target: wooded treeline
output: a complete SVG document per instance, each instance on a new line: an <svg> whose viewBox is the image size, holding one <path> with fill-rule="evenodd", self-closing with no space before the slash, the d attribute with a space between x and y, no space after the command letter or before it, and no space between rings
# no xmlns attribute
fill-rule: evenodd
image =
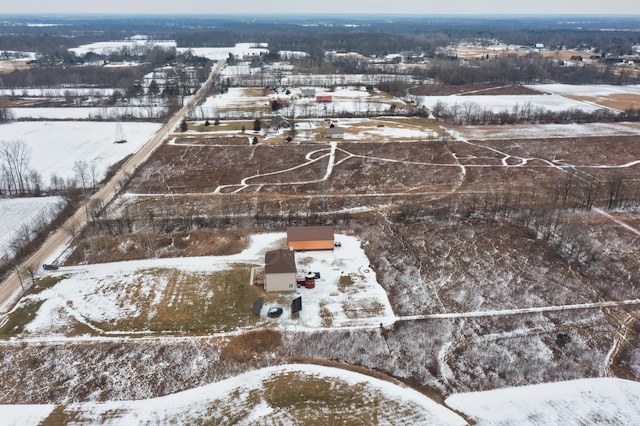
<svg viewBox="0 0 640 426"><path fill-rule="evenodd" d="M565 66L562 62L555 58L544 57L537 53L531 53L523 56L513 55L494 57L490 57L486 60L461 61L453 57L448 60L432 60L428 67L414 68L411 72L417 80L431 79L443 84L459 85L484 83L499 84L526 84L550 81L569 84L631 84L639 82L638 78L622 69L615 69L611 66L590 65Z"/></svg>
<svg viewBox="0 0 640 426"><path fill-rule="evenodd" d="M430 110L431 114L436 118L448 124L471 125L500 125L523 124L572 124L622 122L640 122L640 109L632 108L619 112L603 108L592 111L585 111L581 109L573 108L557 111L553 111L540 106L534 106L529 102L521 105L517 104L510 110L505 109L496 112L472 102L466 102L450 104L439 100Z"/></svg>

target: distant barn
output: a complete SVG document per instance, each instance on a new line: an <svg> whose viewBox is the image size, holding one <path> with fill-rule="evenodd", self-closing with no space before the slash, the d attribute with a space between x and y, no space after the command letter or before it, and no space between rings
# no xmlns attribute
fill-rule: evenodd
<svg viewBox="0 0 640 426"><path fill-rule="evenodd" d="M287 239L289 250L332 250L334 247L334 231L332 226L316 226L314 227L295 227L287 228Z"/></svg>

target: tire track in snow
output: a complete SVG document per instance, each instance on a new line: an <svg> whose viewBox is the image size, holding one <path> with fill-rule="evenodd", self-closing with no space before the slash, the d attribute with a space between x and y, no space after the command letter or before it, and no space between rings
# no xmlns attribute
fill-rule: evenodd
<svg viewBox="0 0 640 426"><path fill-rule="evenodd" d="M396 321L409 321L433 319L477 318L482 317L503 316L536 313L552 312L585 309L596 309L610 307L617 307L635 305L640 305L640 299L629 299L631 300L592 302L588 303L565 305L557 305L536 307L499 310L475 311L452 313L441 313L417 315L405 316L396 317Z"/></svg>

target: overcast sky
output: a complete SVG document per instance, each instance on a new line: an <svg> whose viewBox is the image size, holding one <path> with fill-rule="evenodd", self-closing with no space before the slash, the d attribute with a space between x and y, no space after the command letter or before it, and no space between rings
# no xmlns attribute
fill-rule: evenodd
<svg viewBox="0 0 640 426"><path fill-rule="evenodd" d="M240 14L313 13L333 14L354 13L419 14L613 14L636 15L640 14L639 0L531 0L527 1L511 0L327 0L321 1L299 0L113 0L0 0L0 14L21 13L46 14L50 13L75 14L97 13L103 14Z"/></svg>

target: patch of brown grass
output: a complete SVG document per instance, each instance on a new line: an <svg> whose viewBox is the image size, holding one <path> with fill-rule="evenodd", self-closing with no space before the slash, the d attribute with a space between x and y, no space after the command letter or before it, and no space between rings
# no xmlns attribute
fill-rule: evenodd
<svg viewBox="0 0 640 426"><path fill-rule="evenodd" d="M254 358L263 357L265 354L276 351L282 342L282 336L279 331L268 329L255 331L241 334L237 336L233 336L226 345L221 349L220 356L222 360L232 360L238 362L247 362Z"/></svg>
<svg viewBox="0 0 640 426"><path fill-rule="evenodd" d="M634 94L610 94L612 95L600 96L563 95L571 99L583 102L591 102L602 106L619 110L624 110L630 108L640 108L640 95Z"/></svg>
<svg viewBox="0 0 640 426"><path fill-rule="evenodd" d="M248 243L246 236L248 230L225 230L198 229L179 233L171 236L157 232L139 232L118 236L102 235L90 236L78 242L76 248L66 261L67 264L90 263L104 263L160 257L201 256L214 256L227 255L239 253L247 247Z"/></svg>

